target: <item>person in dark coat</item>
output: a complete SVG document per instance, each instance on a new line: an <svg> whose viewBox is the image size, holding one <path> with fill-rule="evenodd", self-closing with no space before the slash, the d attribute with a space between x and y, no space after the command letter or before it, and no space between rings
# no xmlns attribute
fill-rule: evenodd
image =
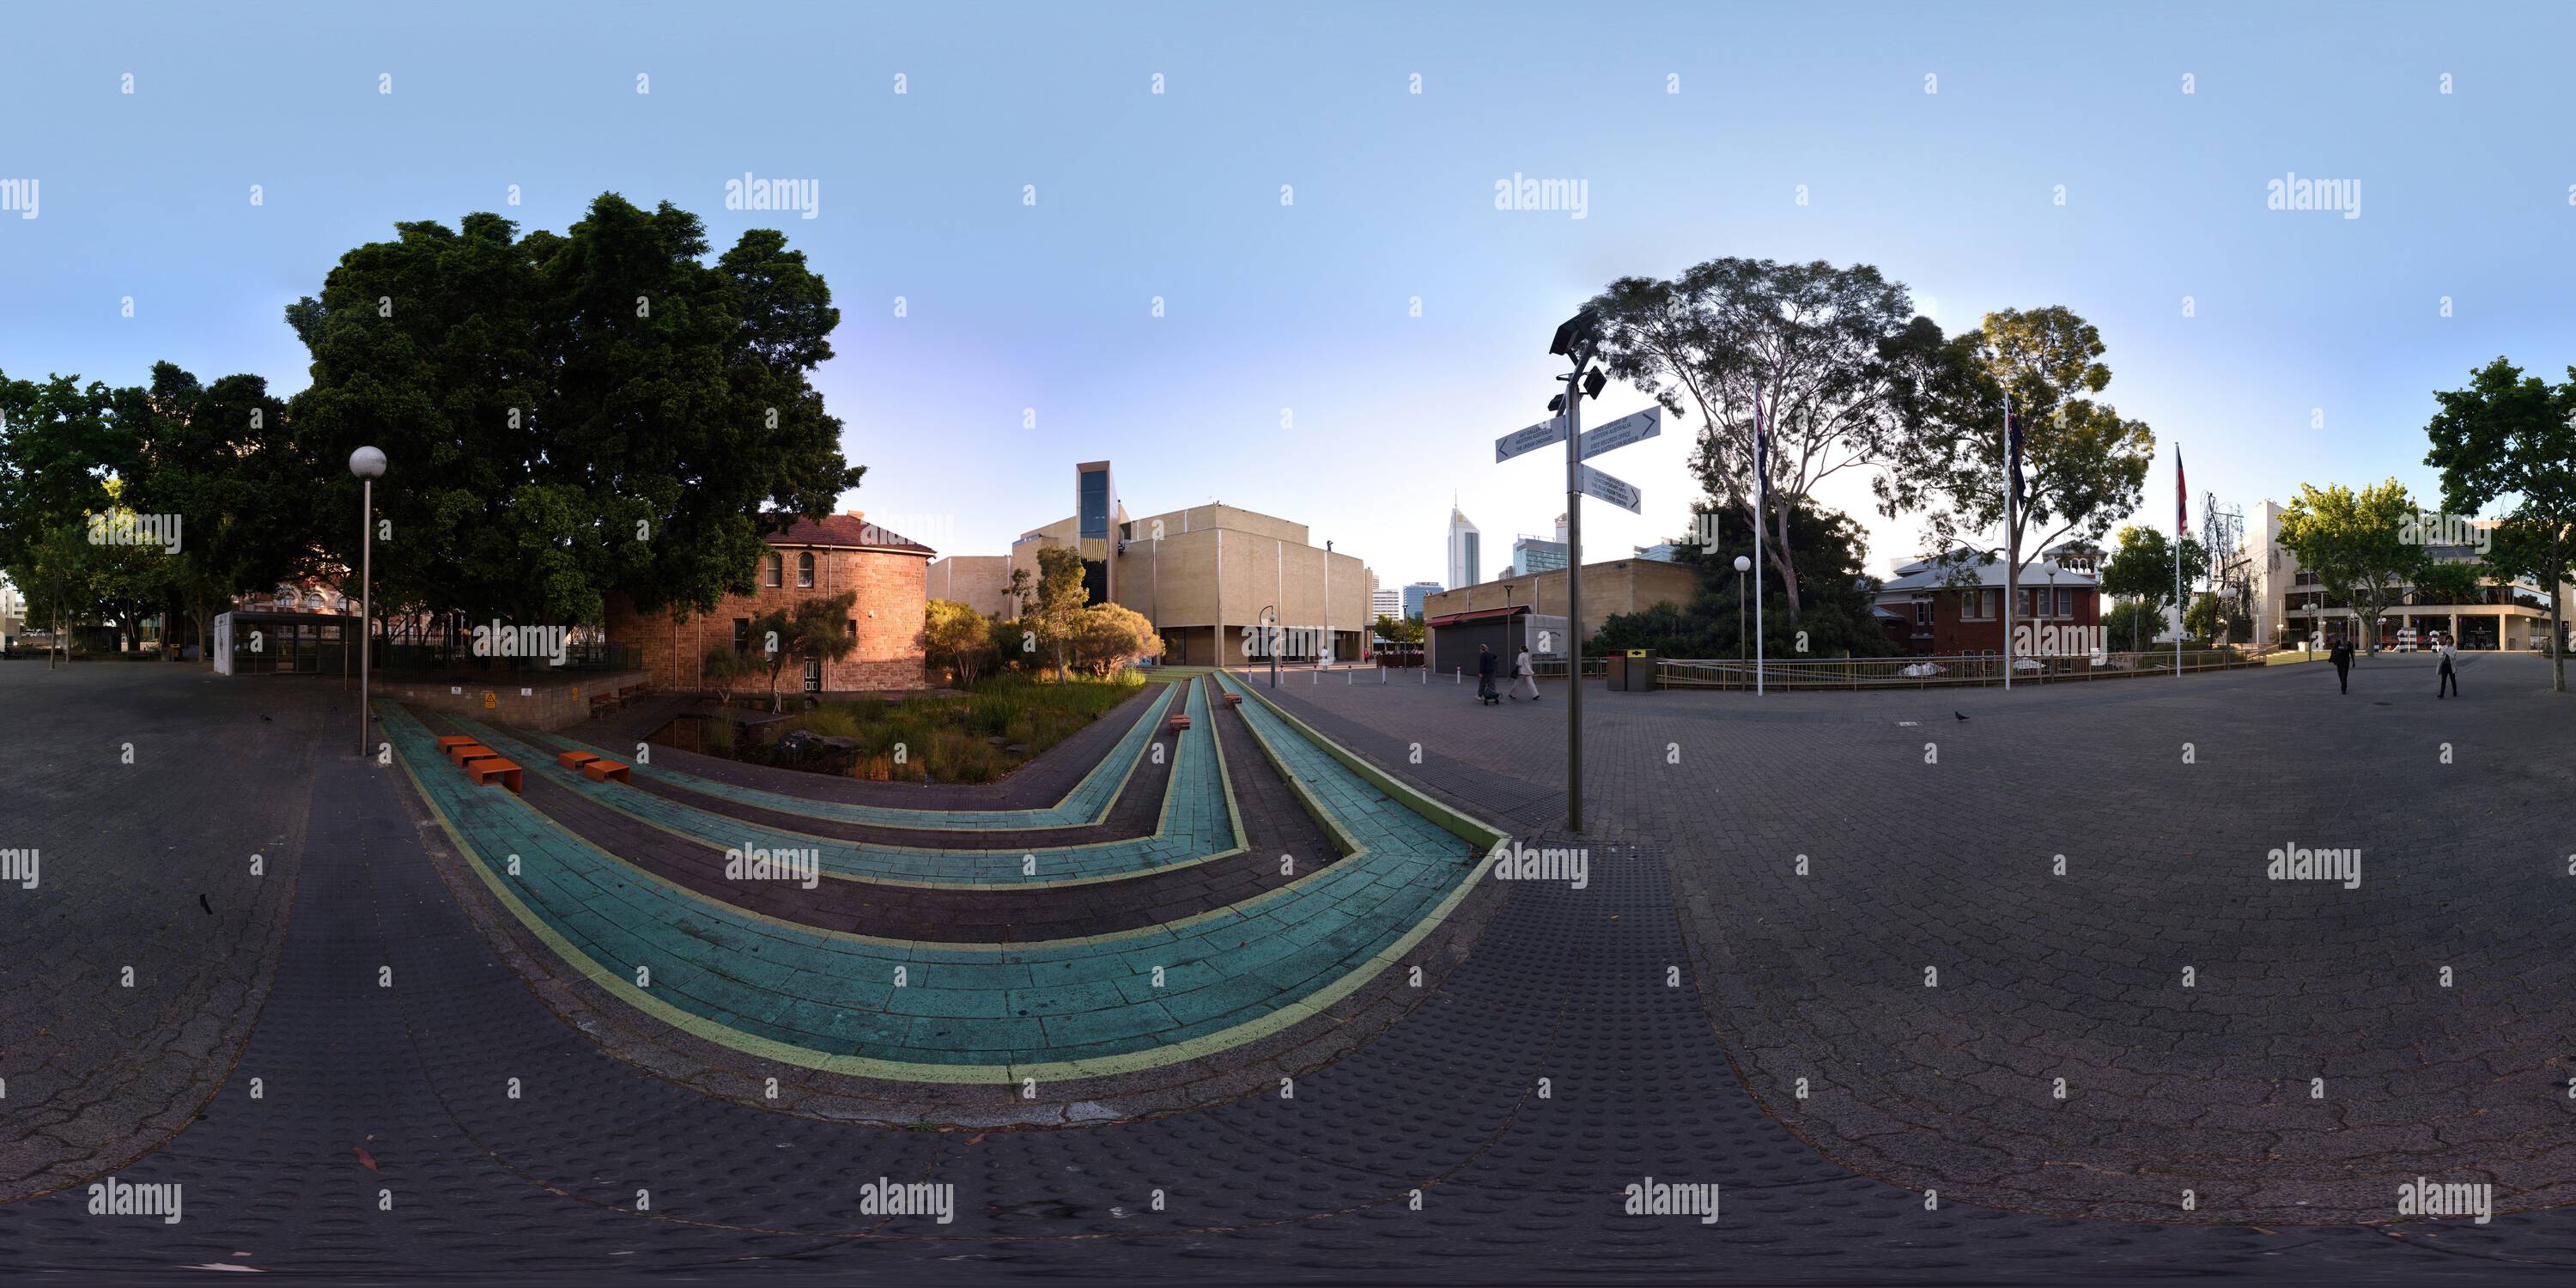
<svg viewBox="0 0 2576 1288"><path fill-rule="evenodd" d="M2436 636L2436 648L2440 657L2437 681L2437 700L2444 696L2446 688L2448 696L2459 697L2458 683L2454 667L2456 655L2455 644L2447 633Z"/></svg>
<svg viewBox="0 0 2576 1288"><path fill-rule="evenodd" d="M1488 646L1480 645L1478 658L1479 686L1478 694L1484 704L1490 705L1498 703L1500 699L1495 684L1497 659Z"/></svg>
<svg viewBox="0 0 2576 1288"><path fill-rule="evenodd" d="M2337 671L2339 684L2339 691L2348 694L2348 678L2353 659L2352 645L2346 637L2338 636L2333 639L2330 651L2330 661Z"/></svg>

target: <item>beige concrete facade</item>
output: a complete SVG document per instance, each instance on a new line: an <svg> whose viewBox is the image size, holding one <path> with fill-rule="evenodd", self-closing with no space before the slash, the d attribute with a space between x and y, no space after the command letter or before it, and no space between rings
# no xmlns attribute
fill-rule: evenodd
<svg viewBox="0 0 2576 1288"><path fill-rule="evenodd" d="M1009 617L1017 615L1009 593L1009 575L1013 559L1006 555L978 556L948 556L933 561L928 565L927 592L930 598L964 603L979 613ZM1029 581L1034 585L1035 571L1032 567Z"/></svg>
<svg viewBox="0 0 2576 1288"><path fill-rule="evenodd" d="M1310 661L1329 638L1334 659L1355 661L1366 648L1370 574L1364 559L1311 545L1308 526L1232 506L1206 505L1120 520L1123 547L1114 558L1114 600L1148 617L1168 642L1167 664L1238 665L1264 659L1257 644L1247 654L1245 628L1260 625L1264 608L1275 609L1280 626L1307 633L1292 639L1287 655ZM1072 545L1076 521L1070 517L1024 533L1014 544L1004 569L1024 567L1035 584L1037 550L1049 544Z"/></svg>

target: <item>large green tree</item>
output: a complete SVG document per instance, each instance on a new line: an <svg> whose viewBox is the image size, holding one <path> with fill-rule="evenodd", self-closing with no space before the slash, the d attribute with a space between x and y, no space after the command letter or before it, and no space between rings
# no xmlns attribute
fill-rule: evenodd
<svg viewBox="0 0 2576 1288"><path fill-rule="evenodd" d="M1766 583L1761 621L1767 653L1772 658L1883 656L1897 651L1873 615L1875 582L1863 574L1867 548L1864 531L1848 515L1807 504L1791 515L1799 578L1808 588L1802 615L1788 617L1788 596L1777 582ZM1739 576L1732 566L1736 556L1752 554L1752 528L1743 513L1724 507L1701 511L1716 542L1705 546L1682 542L1683 562L1699 571L1700 585L1686 604L1652 606L1637 613L1613 615L1584 643L1587 654L1598 656L1622 649L1647 648L1672 658L1738 657L1739 641L1749 655L1754 612L1749 573Z"/></svg>
<svg viewBox="0 0 2576 1288"><path fill-rule="evenodd" d="M1910 510L1925 514L1930 549L1951 550L1998 531L2018 584L2028 584L2027 569L2043 552L2069 537L2098 545L2114 523L2135 509L2156 450L2153 434L2143 421L2125 418L2098 397L2112 380L2099 330L2061 305L1986 314L1982 328L1933 345L1925 334L1906 347L1899 369L1907 374L1899 404L1906 424L1875 487L1882 512L1890 518ZM2008 390L2013 419L2022 429L2024 486L2007 525L2004 402Z"/></svg>
<svg viewBox="0 0 2576 1288"><path fill-rule="evenodd" d="M2445 509L2471 515L2509 497L2513 506L2501 518L2488 559L2493 571L2532 578L2548 595L2552 642L2552 690L2565 691L2565 628L2560 589L2576 559L2576 367L2568 368L2568 381L2554 386L2499 357L2474 373L2465 389L2435 392L2440 407L2426 429L2433 444L2425 462L2440 469Z"/></svg>
<svg viewBox="0 0 2576 1288"><path fill-rule="evenodd" d="M2408 539L2403 529L2417 509L2405 487L2393 478L2357 491L2339 484L2322 489L2306 484L2279 518L2279 539L2333 596L2344 601L2361 619L2366 650L2376 653L2379 619L2431 562L2428 546Z"/></svg>
<svg viewBox="0 0 2576 1288"><path fill-rule="evenodd" d="M320 293L288 306L287 320L311 353L312 384L291 403L296 438L321 471L326 514L355 514L359 489L344 460L360 444L383 448L389 469L377 489L379 586L389 602L430 604L525 622L598 621L608 596L622 593L641 607L711 611L723 593L748 590L769 531L828 512L862 474L842 459L839 424L810 383L838 317L825 284L775 230L750 230L711 264L700 219L665 202L649 212L609 193L564 233L528 232L494 213L467 214L454 229L429 220L397 224L395 239L349 250L327 276ZM329 527L323 540L334 555L353 563L355 539Z"/></svg>
<svg viewBox="0 0 2576 1288"><path fill-rule="evenodd" d="M2104 594L2143 605L2147 611L2122 617L2131 652L2143 648L2145 628L2164 629L2164 614L2177 603L2176 553L2173 539L2152 525L2128 525L2118 531L2116 549L2102 565L2101 589ZM2185 592L2202 581L2209 558L2198 539L2187 537L2181 539L2181 587Z"/></svg>
<svg viewBox="0 0 2576 1288"><path fill-rule="evenodd" d="M330 519L354 525L354 507L344 515L316 513L315 468L290 435L285 403L269 394L263 377L233 374L206 385L173 363L155 363L149 388L119 391L117 425L128 445L125 496L137 511L179 516L183 540L162 569L162 592L187 618L201 647L206 644L212 616L228 608L235 595L310 572L340 571L318 565L315 540ZM175 644L179 614L172 613L166 637Z"/></svg>
<svg viewBox="0 0 2576 1288"><path fill-rule="evenodd" d="M1610 374L1642 388L1676 416L1693 407L1702 419L1692 467L1710 501L1765 527L1764 557L1792 622L1801 616L1810 593L1800 576L1795 515L1825 478L1884 458L1898 421L1896 396L1902 380L1888 356L1905 345L1910 329L1924 328L1937 344L1938 328L1915 316L1907 289L1866 264L1842 268L1820 261L1800 264L1726 257L1694 265L1672 280L1630 276L1616 280L1590 303L1602 319L1600 358ZM1758 405L1767 445L1762 462L1768 477L1768 512L1760 516L1754 450Z"/></svg>
<svg viewBox="0 0 2576 1288"><path fill-rule="evenodd" d="M1068 650L1082 631L1082 613L1088 602L1081 554L1070 547L1050 545L1038 549L1039 576L1033 604L1022 613L1022 621L1032 626L1054 655L1059 682L1065 677Z"/></svg>

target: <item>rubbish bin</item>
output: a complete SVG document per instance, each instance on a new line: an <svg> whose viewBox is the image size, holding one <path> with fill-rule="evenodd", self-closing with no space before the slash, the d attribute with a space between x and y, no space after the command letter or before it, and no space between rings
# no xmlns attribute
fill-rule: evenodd
<svg viewBox="0 0 2576 1288"><path fill-rule="evenodd" d="M1656 685L1654 658L1649 650L1633 649L1613 654L1606 659L1608 687L1611 691L1634 692L1654 691Z"/></svg>

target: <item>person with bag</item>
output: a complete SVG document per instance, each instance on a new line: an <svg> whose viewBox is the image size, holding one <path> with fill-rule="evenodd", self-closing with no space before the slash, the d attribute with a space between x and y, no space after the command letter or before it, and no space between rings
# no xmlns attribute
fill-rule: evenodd
<svg viewBox="0 0 2576 1288"><path fill-rule="evenodd" d="M1524 646L1517 655L1515 675L1518 677L1511 693L1512 698L1517 701L1523 684L1528 687L1530 699L1535 702L1539 699L1539 692L1535 681L1533 664L1529 651Z"/></svg>
<svg viewBox="0 0 2576 1288"><path fill-rule="evenodd" d="M1500 701L1499 693L1495 686L1496 666L1497 659L1488 646L1480 644L1478 660L1479 682L1478 695L1484 705L1493 705Z"/></svg>

